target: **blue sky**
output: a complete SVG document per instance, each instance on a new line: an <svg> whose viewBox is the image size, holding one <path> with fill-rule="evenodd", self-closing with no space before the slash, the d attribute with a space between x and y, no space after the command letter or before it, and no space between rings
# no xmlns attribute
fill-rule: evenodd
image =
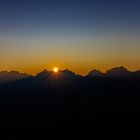
<svg viewBox="0 0 140 140"><path fill-rule="evenodd" d="M81 73L84 73L94 66L103 70L109 67L120 65L124 65L131 69L138 69L140 65L138 64L140 60L138 57L140 50L139 44L140 28L140 0L0 0L0 53L1 69L15 69L28 72L35 72L45 67L51 68L53 64L58 65L63 68L67 67ZM110 54L114 54L117 53L125 62L121 61L117 56L113 56ZM64 63L62 56L67 56ZM6 58L11 54L10 59ZM32 65L38 61L39 61L36 65ZM42 59L46 59L46 61L42 61Z"/></svg>
<svg viewBox="0 0 140 140"><path fill-rule="evenodd" d="M140 13L140 2L137 0L97 0L45 0L17 0L4 0L0 2L0 9L1 29L2 29L8 32L13 31L16 33L16 31L21 33L26 31L26 35L28 32L32 33L38 32L46 34L53 33L62 32L70 33L70 35L73 30L74 35L76 32L80 32L81 30L86 31L92 34L99 32L104 32L104 31L108 32L114 30L120 30L120 31L124 28L130 28L130 30L138 30L140 21L139 17Z"/></svg>

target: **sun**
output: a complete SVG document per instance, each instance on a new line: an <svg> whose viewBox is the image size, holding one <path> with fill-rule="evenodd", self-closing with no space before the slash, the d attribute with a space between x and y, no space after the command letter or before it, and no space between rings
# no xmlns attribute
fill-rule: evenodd
<svg viewBox="0 0 140 140"><path fill-rule="evenodd" d="M57 73L58 72L58 68L56 67L54 67L53 70L54 73Z"/></svg>

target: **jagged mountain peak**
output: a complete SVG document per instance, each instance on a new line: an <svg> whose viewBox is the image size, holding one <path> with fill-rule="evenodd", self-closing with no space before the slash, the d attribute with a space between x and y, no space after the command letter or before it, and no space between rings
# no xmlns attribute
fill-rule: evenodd
<svg viewBox="0 0 140 140"><path fill-rule="evenodd" d="M116 67L111 69L107 71L105 75L111 77L115 77L119 78L130 77L128 76L132 75L133 72L128 71L125 67L121 66L120 67Z"/></svg>
<svg viewBox="0 0 140 140"><path fill-rule="evenodd" d="M14 81L23 79L31 77L32 76L24 73L21 73L17 71L9 71L11 72L6 71L2 71L1 73L0 71L0 83L5 83Z"/></svg>
<svg viewBox="0 0 140 140"><path fill-rule="evenodd" d="M94 69L90 71L87 76L103 76L103 73L100 71L96 69Z"/></svg>
<svg viewBox="0 0 140 140"><path fill-rule="evenodd" d="M70 70L66 69L59 72L61 72L61 73L69 75L75 75L75 73Z"/></svg>

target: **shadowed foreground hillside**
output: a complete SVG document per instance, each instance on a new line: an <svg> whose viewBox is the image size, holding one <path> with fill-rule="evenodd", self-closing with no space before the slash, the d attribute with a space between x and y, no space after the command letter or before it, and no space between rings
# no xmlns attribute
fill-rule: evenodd
<svg viewBox="0 0 140 140"><path fill-rule="evenodd" d="M140 72L128 72L124 67L119 67L108 71L104 74L96 70L91 71L86 77L78 75L68 70L62 71L56 73L45 71L39 73L35 76L29 76L23 79L1 84L0 89L0 128L47 128L45 136L51 136L52 139L60 138L69 139L89 139L87 138L103 139L107 137L109 139L124 139L131 136L130 135L129 131L132 131L135 127L139 125L139 118L138 114L140 111ZM38 135L39 138L44 137L44 135ZM37 137L35 133L31 138Z"/></svg>

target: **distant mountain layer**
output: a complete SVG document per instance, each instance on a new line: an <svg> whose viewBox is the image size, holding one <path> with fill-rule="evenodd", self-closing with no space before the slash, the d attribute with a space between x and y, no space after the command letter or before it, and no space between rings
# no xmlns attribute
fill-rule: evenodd
<svg viewBox="0 0 140 140"><path fill-rule="evenodd" d="M100 70L93 69L93 70L89 72L87 76L93 77L102 76L105 74L99 71Z"/></svg>
<svg viewBox="0 0 140 140"><path fill-rule="evenodd" d="M100 75L100 77L115 78L130 78L135 77L133 78L140 77L140 71L136 71L132 72L127 70L126 68L121 66L122 67L119 67L113 68L107 71L105 72L107 73L103 73L97 70L95 70L95 69L88 73L87 77L99 77Z"/></svg>
<svg viewBox="0 0 140 140"><path fill-rule="evenodd" d="M140 71L137 71L133 72L129 71L125 68L121 66L122 67L119 67L113 68L107 71L105 72L107 73L103 73L98 70L94 69L91 71L85 76L78 75L73 72L69 70L66 70L60 71L56 74L53 73L53 71L50 71L44 70L36 75L37 76L32 76L24 73L20 73L16 71L12 71L10 72L4 71L0 72L0 84L20 80L27 78L33 77L36 78L47 79L51 77L54 78L58 76L60 78L61 76L61 79L70 79L70 80L82 78L99 78L97 77L104 78L139 78L140 80Z"/></svg>
<svg viewBox="0 0 140 140"><path fill-rule="evenodd" d="M31 77L30 75L24 73L20 73L16 71L6 72L8 71L4 71L0 72L0 84L4 83L11 82L18 80L20 80Z"/></svg>

